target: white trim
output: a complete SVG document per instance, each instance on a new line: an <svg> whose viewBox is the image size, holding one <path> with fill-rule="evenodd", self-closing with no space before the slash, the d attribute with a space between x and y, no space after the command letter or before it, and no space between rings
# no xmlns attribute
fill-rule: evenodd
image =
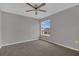
<svg viewBox="0 0 79 59"><path fill-rule="evenodd" d="M0 46L1 49L3 47L1 46Z"/></svg>
<svg viewBox="0 0 79 59"><path fill-rule="evenodd" d="M39 40L37 39L30 39L32 40L21 41L12 43L2 44L2 47L5 46L17 44L21 43L28 42L36 40Z"/></svg>
<svg viewBox="0 0 79 59"><path fill-rule="evenodd" d="M47 40L44 40L54 44L64 47L74 50L79 52L79 49L78 49L68 46L61 44L55 42L51 42Z"/></svg>
<svg viewBox="0 0 79 59"><path fill-rule="evenodd" d="M78 49L68 46L61 44L53 42L55 44L68 48L79 52L79 49Z"/></svg>

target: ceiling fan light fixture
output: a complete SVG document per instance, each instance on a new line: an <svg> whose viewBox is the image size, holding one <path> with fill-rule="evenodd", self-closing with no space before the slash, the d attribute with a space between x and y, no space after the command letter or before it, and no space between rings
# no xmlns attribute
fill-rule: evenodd
<svg viewBox="0 0 79 59"><path fill-rule="evenodd" d="M35 11L35 15L39 14L38 13L38 11L42 12L46 12L46 10L39 9L44 6L45 6L46 3L42 3L38 6L39 5L33 5L29 3L25 3L34 9L33 10L29 10L25 11L28 12Z"/></svg>

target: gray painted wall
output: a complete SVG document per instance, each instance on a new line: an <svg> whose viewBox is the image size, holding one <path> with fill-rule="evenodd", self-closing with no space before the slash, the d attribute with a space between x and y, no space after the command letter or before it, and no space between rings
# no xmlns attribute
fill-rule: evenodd
<svg viewBox="0 0 79 59"><path fill-rule="evenodd" d="M51 36L47 39L46 38L47 41L62 45L68 47L75 49L79 51L79 4L78 6L71 8L67 10L65 10L63 11L50 16L43 19L42 20L42 21L48 19L52 20L51 21L51 30L50 28L51 32Z"/></svg>
<svg viewBox="0 0 79 59"><path fill-rule="evenodd" d="M39 36L39 21L35 19L23 16L12 14L4 12L2 12L2 44L3 46L11 44L14 44L20 42L25 42L33 40L38 40Z"/></svg>
<svg viewBox="0 0 79 59"><path fill-rule="evenodd" d="M1 16L2 12L0 10L0 47L1 49L1 45L2 37L2 17Z"/></svg>

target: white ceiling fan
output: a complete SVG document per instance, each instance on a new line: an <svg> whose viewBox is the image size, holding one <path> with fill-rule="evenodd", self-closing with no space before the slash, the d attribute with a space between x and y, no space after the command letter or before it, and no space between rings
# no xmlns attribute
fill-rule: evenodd
<svg viewBox="0 0 79 59"><path fill-rule="evenodd" d="M39 10L41 12L46 12L46 10L39 9L47 4L43 3L39 4L41 5L34 4L36 5L32 5L29 3L25 3L34 9L29 10L25 11L28 12L35 11L35 15L37 15Z"/></svg>

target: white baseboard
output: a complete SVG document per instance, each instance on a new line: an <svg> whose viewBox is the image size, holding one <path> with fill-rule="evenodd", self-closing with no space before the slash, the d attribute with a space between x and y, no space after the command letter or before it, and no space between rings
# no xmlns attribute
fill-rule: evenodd
<svg viewBox="0 0 79 59"><path fill-rule="evenodd" d="M72 47L61 44L53 42L55 44L68 48L79 52L79 49L73 48Z"/></svg>
<svg viewBox="0 0 79 59"><path fill-rule="evenodd" d="M1 46L0 46L1 49L3 47Z"/></svg>
<svg viewBox="0 0 79 59"><path fill-rule="evenodd" d="M37 39L32 39L30 40L22 41L11 43L4 44L0 47L11 45L17 44L21 43L28 42L36 40L39 40Z"/></svg>
<svg viewBox="0 0 79 59"><path fill-rule="evenodd" d="M54 44L64 47L74 50L79 52L79 49L73 48L72 47L61 44L55 42L51 42L47 40L44 40Z"/></svg>

